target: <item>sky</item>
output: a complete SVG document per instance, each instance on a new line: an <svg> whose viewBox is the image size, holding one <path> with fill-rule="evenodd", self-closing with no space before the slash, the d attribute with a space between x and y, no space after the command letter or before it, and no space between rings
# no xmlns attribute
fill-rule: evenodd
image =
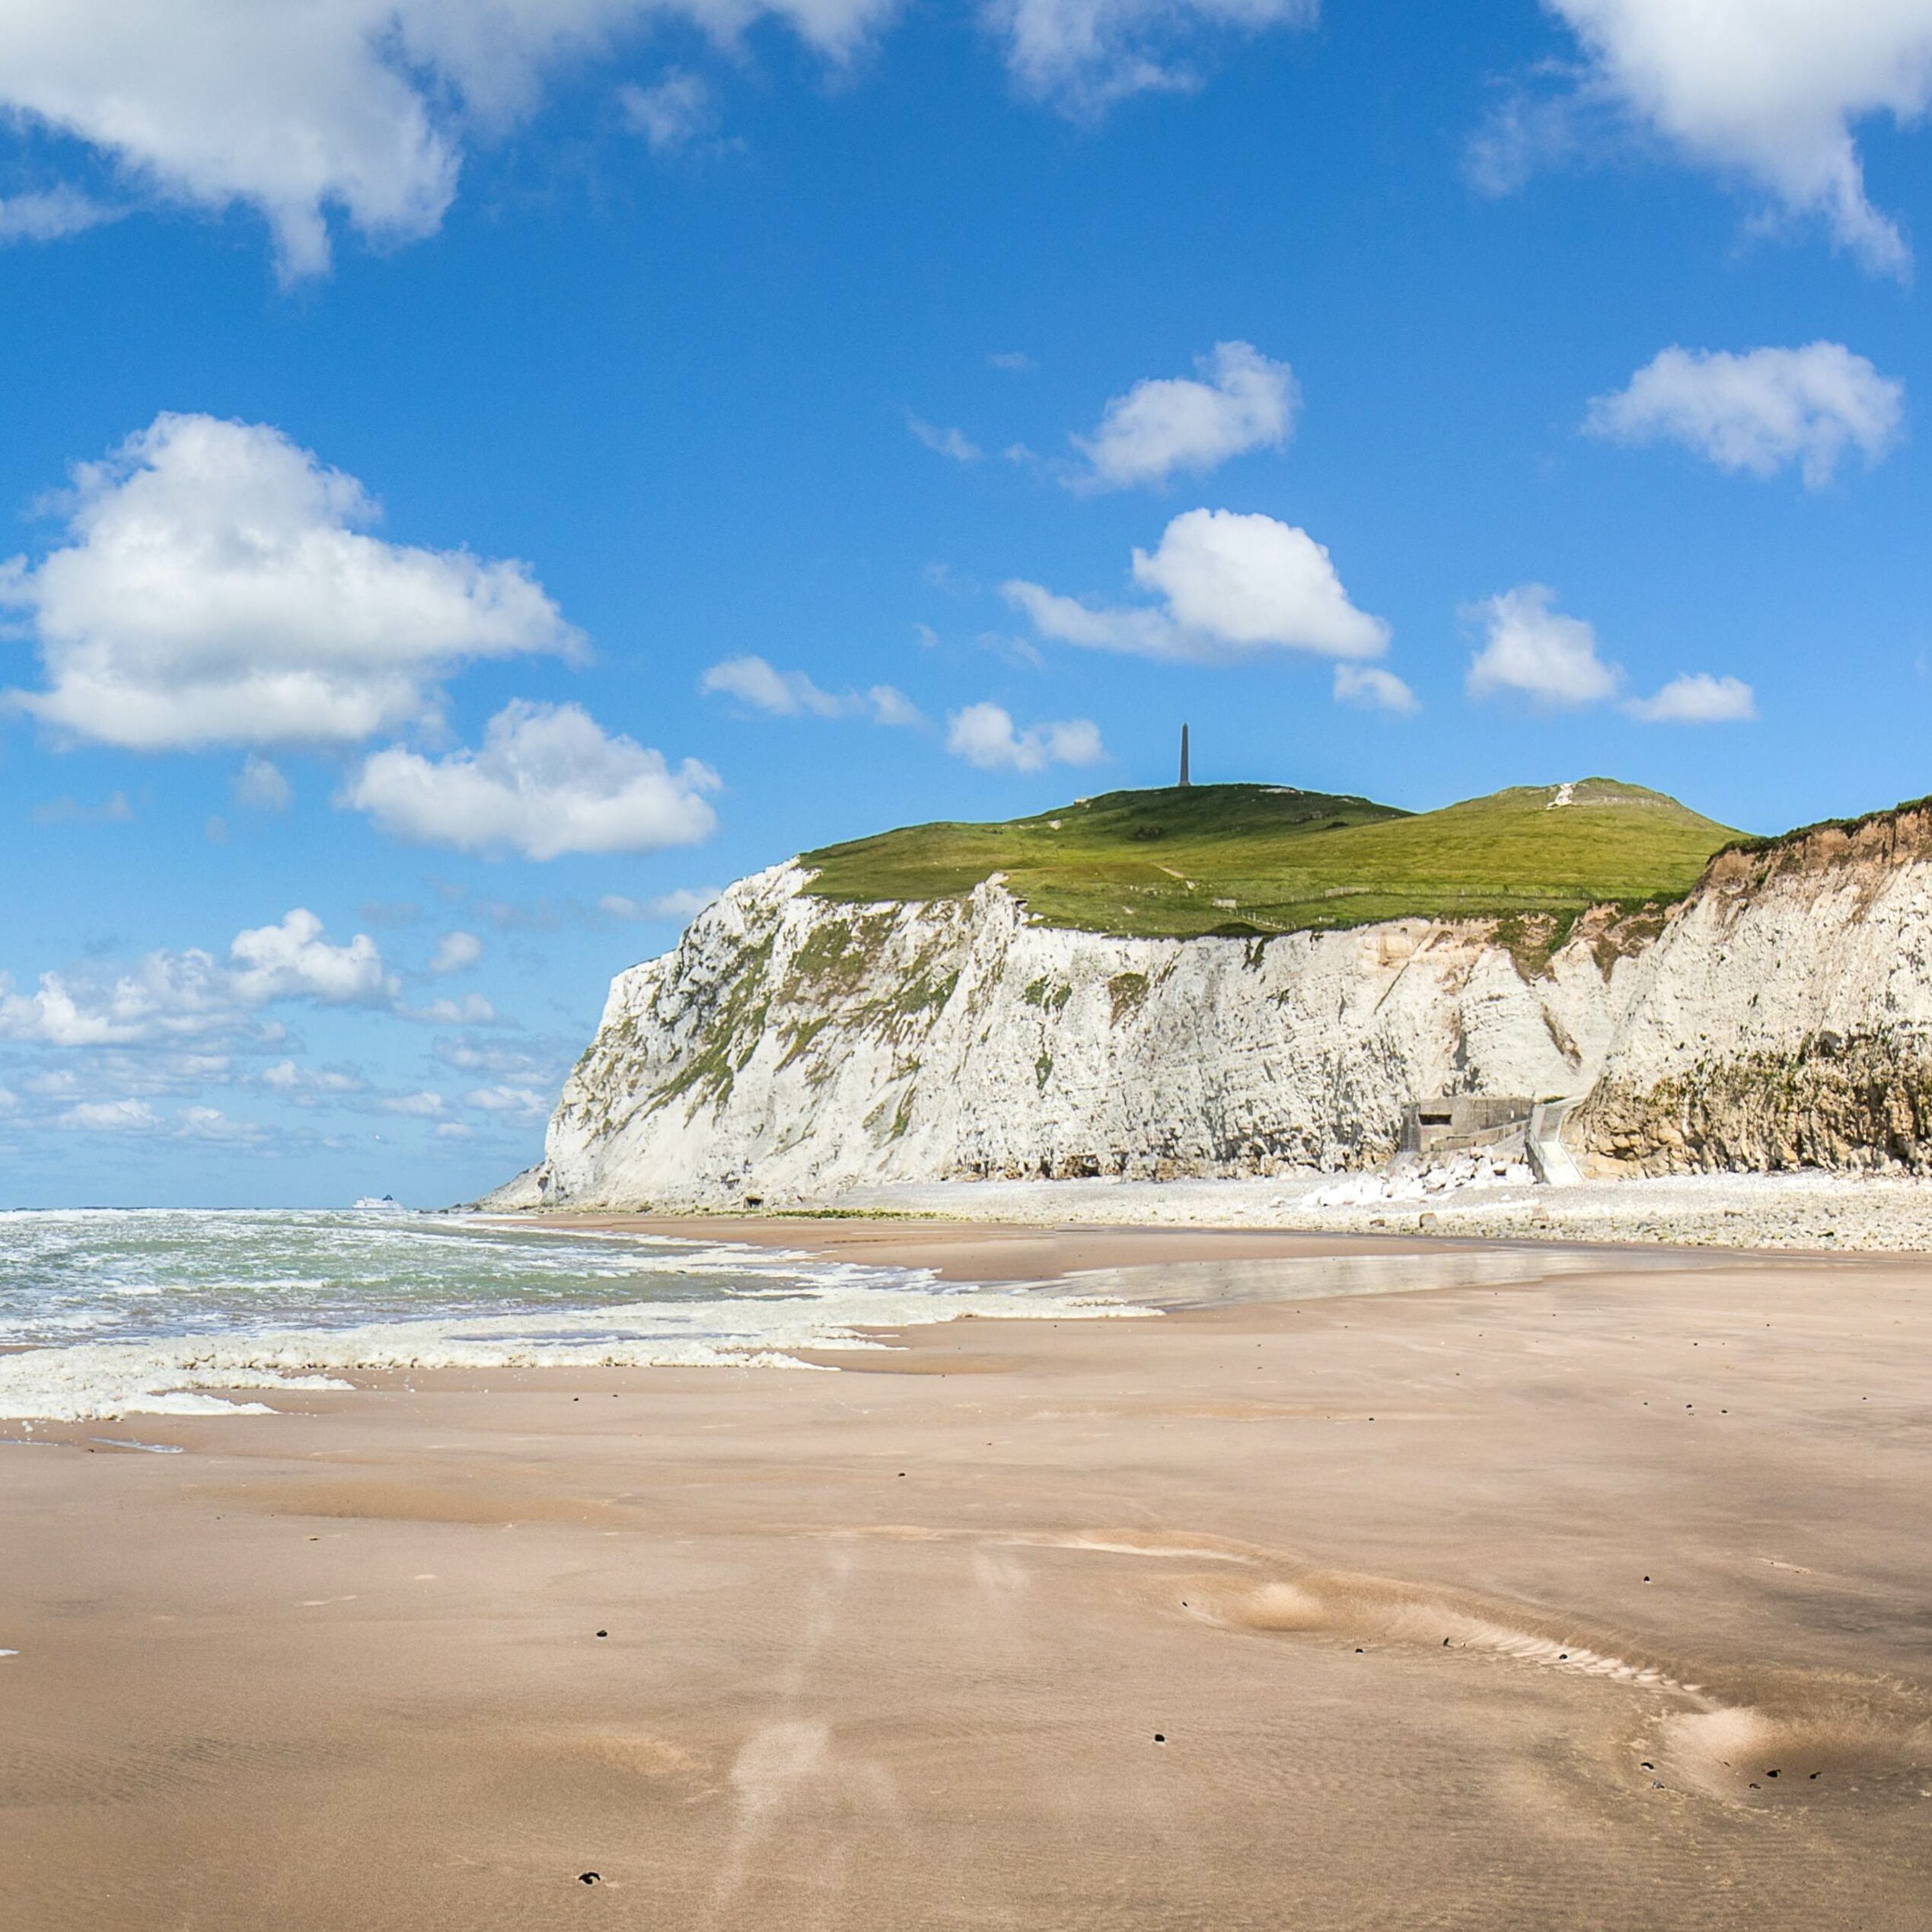
<svg viewBox="0 0 1932 1932"><path fill-rule="evenodd" d="M1768 832L1931 791L1932 555L1919 397L1932 391L1932 0L5 0L0 26L0 355L13 374L0 479L0 1205L324 1205L387 1192L415 1206L466 1200L527 1164L615 972L663 951L719 888L803 850L920 819L1009 818L1105 790L1171 783L1184 719L1196 779L1286 783L1424 809L1500 788L1605 774L1665 789L1727 825Z"/></svg>

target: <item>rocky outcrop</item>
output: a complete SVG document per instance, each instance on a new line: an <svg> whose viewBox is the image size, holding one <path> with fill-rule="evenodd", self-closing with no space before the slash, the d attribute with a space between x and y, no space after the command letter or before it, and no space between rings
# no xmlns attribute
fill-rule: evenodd
<svg viewBox="0 0 1932 1932"><path fill-rule="evenodd" d="M1395 1149L1404 1101L1439 1092L1577 1094L1592 1083L1634 967L1595 926L1554 952L1530 934L1539 970L1528 976L1517 958L1526 936L1487 923L1415 920L1268 939L1132 939L1039 926L996 880L959 901L851 907L812 896L807 872L791 865L741 882L697 919L674 952L617 978L596 1039L569 1080L549 1132L545 1161L497 1204L658 1205L818 1198L860 1183L952 1178L1223 1175L1375 1165Z"/></svg>
<svg viewBox="0 0 1932 1932"><path fill-rule="evenodd" d="M1922 804L1722 852L1639 962L1596 1089L1570 1121L1567 1136L1596 1172L1647 1173L1739 1168L1932 1167L1932 812Z"/></svg>

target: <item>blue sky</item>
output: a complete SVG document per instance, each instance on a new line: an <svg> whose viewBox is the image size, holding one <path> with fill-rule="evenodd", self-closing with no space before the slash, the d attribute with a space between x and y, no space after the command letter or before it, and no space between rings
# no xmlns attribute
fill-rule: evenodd
<svg viewBox="0 0 1932 1932"><path fill-rule="evenodd" d="M525 1164L614 971L667 947L704 891L811 846L925 817L1008 817L1089 792L1168 781L1178 722L1193 723L1195 775L1357 792L1409 807L1602 772L1662 787L1727 823L1766 831L1925 792L1932 572L1918 398L1932 384L1917 237L1932 231L1932 0L1849 0L1764 17L1748 0L1488 0L1450 12L1378 0L1005 0L980 10L815 0L769 11L708 0L22 0L0 24L0 350L14 378L2 444L0 813L11 833L0 963L0 1202L326 1203L374 1191L425 1204L467 1196Z"/></svg>

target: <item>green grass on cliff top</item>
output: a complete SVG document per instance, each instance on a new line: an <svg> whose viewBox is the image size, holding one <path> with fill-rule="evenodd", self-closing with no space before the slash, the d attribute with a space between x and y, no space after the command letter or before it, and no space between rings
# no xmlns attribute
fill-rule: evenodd
<svg viewBox="0 0 1932 1932"><path fill-rule="evenodd" d="M1245 783L1110 793L1034 818L993 824L939 823L904 828L804 855L818 895L848 904L959 897L996 872L1040 923L1139 936L1242 936L1350 927L1401 917L1568 917L1596 902L1636 906L1682 897L1713 853L1738 835L1662 794L1605 779L1589 779L1570 787L1570 803L1555 805L1557 787L1519 787L1418 815L1353 798Z"/></svg>

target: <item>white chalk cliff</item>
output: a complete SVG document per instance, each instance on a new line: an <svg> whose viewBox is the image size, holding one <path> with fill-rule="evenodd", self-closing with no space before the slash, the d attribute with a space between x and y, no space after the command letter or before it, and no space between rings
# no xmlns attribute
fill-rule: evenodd
<svg viewBox="0 0 1932 1932"><path fill-rule="evenodd" d="M1565 1133L1586 1168L1598 1172L1932 1163L1932 818L1902 811L1857 827L1801 834L1758 852L1726 852L1656 930L1588 914L1548 961L1504 946L1493 923L1404 920L1345 931L1254 939L1121 939L1036 925L996 879L960 900L857 906L817 897L795 862L741 881L697 919L674 950L614 981L597 1037L566 1085L540 1165L498 1194L496 1204L622 1207L811 1200L861 1183L994 1177L1234 1175L1374 1165L1394 1151L1404 1102L1445 1092L1580 1098Z"/></svg>

